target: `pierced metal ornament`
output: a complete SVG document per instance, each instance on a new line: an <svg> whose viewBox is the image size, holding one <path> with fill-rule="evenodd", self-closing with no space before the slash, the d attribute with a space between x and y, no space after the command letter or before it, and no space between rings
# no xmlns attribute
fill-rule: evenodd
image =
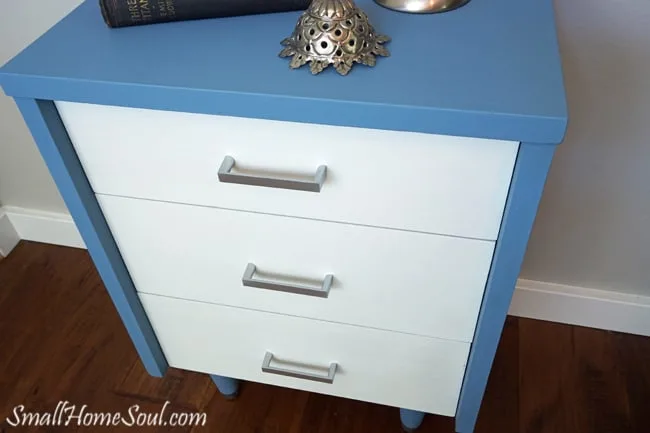
<svg viewBox="0 0 650 433"><path fill-rule="evenodd" d="M390 40L388 36L377 34L375 30L370 23L366 14L351 0L313 0L308 9L301 15L291 36L283 40L281 44L285 46L279 54L281 58L292 56L289 66L294 69L298 68L309 62L312 74L318 74L331 64L342 75L347 75L355 62L374 67L376 63L376 55L389 57L389 52L382 44Z"/></svg>

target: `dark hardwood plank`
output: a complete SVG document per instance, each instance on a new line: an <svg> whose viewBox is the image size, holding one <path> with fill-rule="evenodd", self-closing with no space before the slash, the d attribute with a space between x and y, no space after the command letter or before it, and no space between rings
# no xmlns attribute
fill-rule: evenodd
<svg viewBox="0 0 650 433"><path fill-rule="evenodd" d="M627 397L627 386L619 368L619 364L612 333L604 331L579 327L571 327L573 333L577 370L576 375L577 385L575 390L586 409L588 417L588 432L631 432L632 428Z"/></svg>
<svg viewBox="0 0 650 433"><path fill-rule="evenodd" d="M519 319L520 339L520 415L520 431L534 433L570 432L575 433L613 433L632 432L626 383L621 372L612 332L524 319Z"/></svg>
<svg viewBox="0 0 650 433"><path fill-rule="evenodd" d="M519 410L520 432L533 433L587 433L585 408L576 393L576 374L573 331L570 327L558 324L542 323L519 318L519 331L520 335L519 348Z"/></svg>
<svg viewBox="0 0 650 433"><path fill-rule="evenodd" d="M16 405L23 404L30 411L52 411L60 400L87 406L93 411L126 413L132 405L139 405L141 412L156 413L169 401L167 413L205 411L207 422L205 426L135 428L124 426L101 428L111 432L246 433L400 433L399 413L396 408L254 383L244 383L237 401L227 401L222 398L207 375L172 369L162 379L147 376L86 251L22 241L0 264L0 433L21 432L89 432L89 427L38 427L14 429L7 426L6 419ZM650 431L650 339L570 326L508 317L479 417L476 433L646 433ZM454 433L454 419L427 415L419 433Z"/></svg>
<svg viewBox="0 0 650 433"><path fill-rule="evenodd" d="M300 391L254 383L244 383L236 401L225 402L221 396L217 394L208 408L208 417L210 421L210 431L248 433L284 433L296 430L294 426L298 423L309 394ZM224 402L228 407L230 416L221 422L218 416L214 416L214 410L223 411ZM197 427L195 431L201 431Z"/></svg>
<svg viewBox="0 0 650 433"><path fill-rule="evenodd" d="M635 433L646 433L650 431L650 346L649 339L638 336L615 333L610 335L617 354L616 367L622 376L626 386L626 395L624 401L627 406L631 424L631 431Z"/></svg>
<svg viewBox="0 0 650 433"><path fill-rule="evenodd" d="M477 423L475 433L519 433L519 413L518 409L519 385L519 335L518 320L513 317L507 317L501 338L500 345L495 358Z"/></svg>

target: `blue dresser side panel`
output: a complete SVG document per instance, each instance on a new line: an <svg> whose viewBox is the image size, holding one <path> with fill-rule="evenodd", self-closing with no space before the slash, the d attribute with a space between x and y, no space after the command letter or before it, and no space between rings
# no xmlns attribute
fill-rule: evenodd
<svg viewBox="0 0 650 433"><path fill-rule="evenodd" d="M79 160L53 101L15 98L17 104L69 210L78 228L108 292L134 344L145 367L150 375L161 377L165 372L168 365L154 332L137 295L135 288Z"/></svg>
<svg viewBox="0 0 650 433"><path fill-rule="evenodd" d="M519 150L491 267L466 371L456 416L456 432L461 433L471 433L474 428L494 358L519 274L529 238L554 152L556 146L522 143Z"/></svg>

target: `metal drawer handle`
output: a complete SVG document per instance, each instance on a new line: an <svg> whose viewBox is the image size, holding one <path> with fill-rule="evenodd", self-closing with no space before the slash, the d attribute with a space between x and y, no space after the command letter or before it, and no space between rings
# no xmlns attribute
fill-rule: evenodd
<svg viewBox="0 0 650 433"><path fill-rule="evenodd" d="M320 288L315 288L302 285L295 285L261 279L253 279L257 267L252 263L248 263L242 278L242 282L244 286L278 291L297 294L326 298L328 297L333 280L333 275L330 274L326 275Z"/></svg>
<svg viewBox="0 0 650 433"><path fill-rule="evenodd" d="M319 166L312 181L303 181L299 180L257 176L253 175L235 174L230 172L235 166L236 162L234 158L226 155L218 171L218 177L221 182L285 189L316 192L320 192L326 178L327 170L327 166L323 165Z"/></svg>
<svg viewBox="0 0 650 433"><path fill-rule="evenodd" d="M308 380L325 383L332 384L337 370L338 365L334 362L330 363L327 376L320 375L312 373L308 373L270 366L274 356L271 352L266 352L262 367L263 372L275 374Z"/></svg>

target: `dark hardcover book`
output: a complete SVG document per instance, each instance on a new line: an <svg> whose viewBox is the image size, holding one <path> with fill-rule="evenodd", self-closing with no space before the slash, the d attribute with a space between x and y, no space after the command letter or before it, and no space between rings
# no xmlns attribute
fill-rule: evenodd
<svg viewBox="0 0 650 433"><path fill-rule="evenodd" d="M102 14L109 27L120 27L178 21L246 15L305 10L312 0L99 0Z"/></svg>

